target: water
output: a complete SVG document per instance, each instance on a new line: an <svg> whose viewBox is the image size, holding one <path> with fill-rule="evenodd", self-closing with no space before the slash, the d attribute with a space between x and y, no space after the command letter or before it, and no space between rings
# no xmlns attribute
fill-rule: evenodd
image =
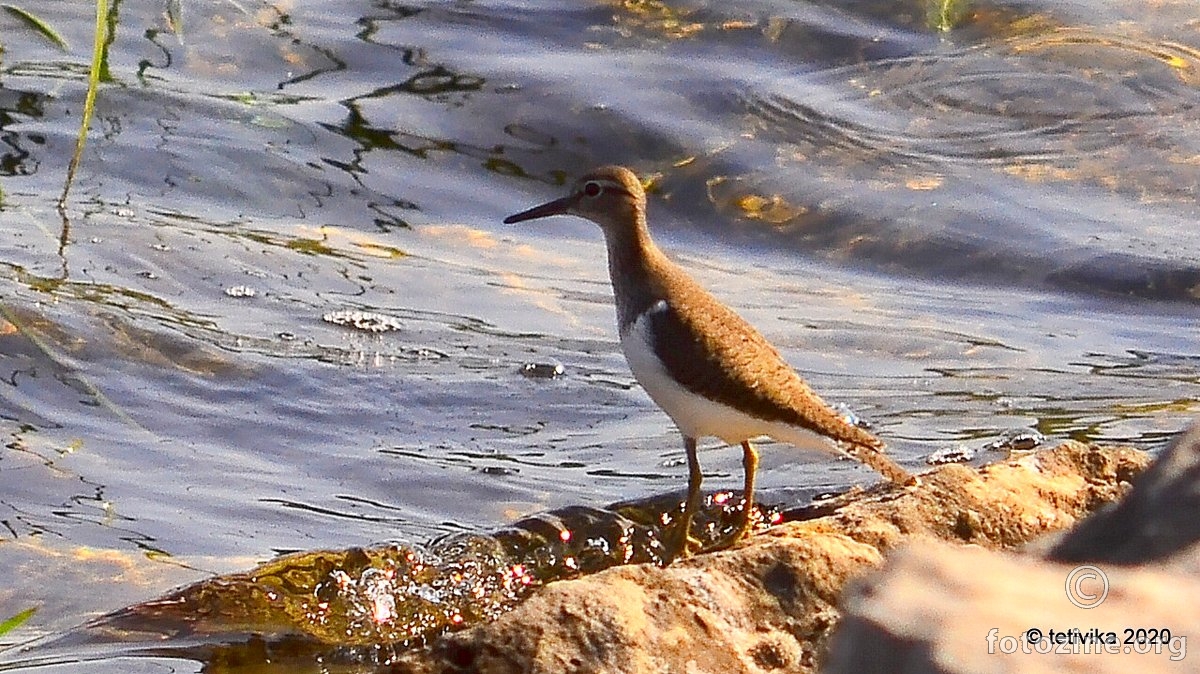
<svg viewBox="0 0 1200 674"><path fill-rule="evenodd" d="M823 394L870 421L905 466L957 445L978 448L1012 430L1157 448L1191 419L1200 393L1200 359L1193 338L1200 284L1196 194L1200 178L1200 51L1192 3L974 3L956 30L929 29L924 4L852 2L626 3L182 3L182 33L170 31L160 2L122 2L94 127L64 220L54 211L82 109L93 19L84 5L27 6L61 31L71 47L63 52L4 13L0 79L0 291L8 322L0 324L0 409L0 566L15 571L0 592L0 619L33 605L40 609L7 643L62 633L85 620L214 573L240 571L280 553L491 531L542 509L598 505L682 489L686 471L679 437L634 382L618 350L602 242L594 225L569 218L505 227L503 216L560 195L569 179L597 163L624 162L653 180L650 217L657 240L715 292L762 329ZM764 500L786 502L873 478L858 466L766 445L760 479ZM710 488L740 483L740 452L711 444L700 454ZM373 334L322 320L327 313L380 313L394 329ZM88 671L128 671L116 657L87 664ZM528 366L563 366L559 377L526 377Z"/></svg>

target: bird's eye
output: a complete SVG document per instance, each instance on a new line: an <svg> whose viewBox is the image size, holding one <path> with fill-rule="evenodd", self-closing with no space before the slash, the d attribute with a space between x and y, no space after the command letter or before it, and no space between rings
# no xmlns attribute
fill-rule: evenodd
<svg viewBox="0 0 1200 674"><path fill-rule="evenodd" d="M588 181L583 188L583 192L586 196L593 197L599 196L603 189L599 183L595 181Z"/></svg>

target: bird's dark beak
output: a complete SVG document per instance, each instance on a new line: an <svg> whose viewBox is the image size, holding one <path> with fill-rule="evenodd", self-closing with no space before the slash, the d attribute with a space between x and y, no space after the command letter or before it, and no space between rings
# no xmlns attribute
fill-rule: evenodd
<svg viewBox="0 0 1200 674"><path fill-rule="evenodd" d="M525 221L555 215L566 214L574 204L574 197L568 196L540 205L519 213L507 217L502 221L506 224L512 224Z"/></svg>

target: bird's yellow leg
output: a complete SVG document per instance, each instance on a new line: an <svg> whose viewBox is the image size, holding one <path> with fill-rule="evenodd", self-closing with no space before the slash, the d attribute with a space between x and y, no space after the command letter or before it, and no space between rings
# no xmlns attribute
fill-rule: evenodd
<svg viewBox="0 0 1200 674"><path fill-rule="evenodd" d="M753 527L753 519L754 495L756 480L756 474L759 460L758 453L748 440L741 442L743 450L744 482L741 511L737 526L732 533L705 550L707 551L727 549L749 535Z"/></svg>
<svg viewBox="0 0 1200 674"><path fill-rule="evenodd" d="M698 460L696 439L685 436L684 441L689 470L688 490L683 513L665 538L664 543L663 566L668 565L679 557L689 556L694 543L698 547L697 542L691 536L691 526L694 515L699 510L701 493L702 474Z"/></svg>

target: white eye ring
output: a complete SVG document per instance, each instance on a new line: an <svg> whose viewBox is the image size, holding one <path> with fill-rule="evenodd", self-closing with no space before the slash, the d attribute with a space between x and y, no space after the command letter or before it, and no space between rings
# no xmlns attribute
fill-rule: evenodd
<svg viewBox="0 0 1200 674"><path fill-rule="evenodd" d="M603 191L603 187L598 181L589 181L583 185L582 193L589 197L598 197Z"/></svg>

